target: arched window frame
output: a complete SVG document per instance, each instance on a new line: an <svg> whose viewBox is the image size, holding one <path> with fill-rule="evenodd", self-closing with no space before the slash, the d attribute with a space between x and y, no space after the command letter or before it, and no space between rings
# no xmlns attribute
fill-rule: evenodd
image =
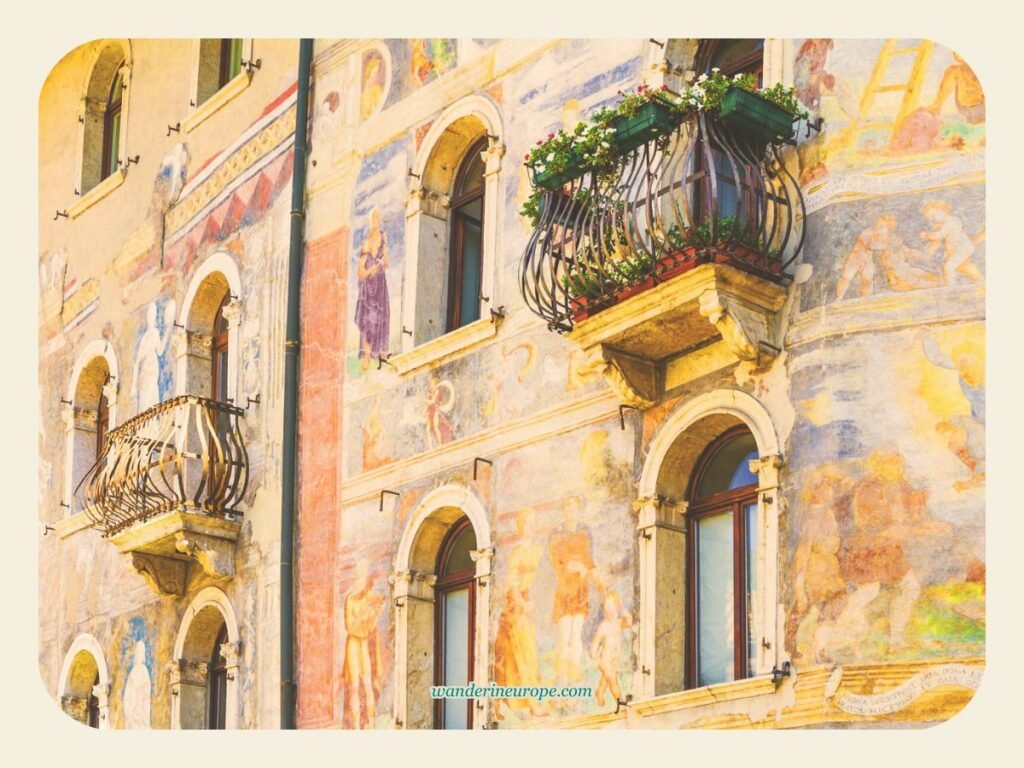
<svg viewBox="0 0 1024 768"><path fill-rule="evenodd" d="M62 405L62 415L65 431L65 456L63 502L67 518L72 518L83 511L76 506L75 489L85 473L101 455L102 441L98 432L101 425L101 418L105 416L104 434L117 426L117 395L119 387L119 370L116 355L112 345L107 340L94 340L84 347L75 362ZM99 394L98 403L101 407L95 410L83 408L80 399L79 392L82 376L98 359L105 360L107 372ZM81 528L75 526L66 529L62 526L58 530L60 535L68 535ZM83 458L80 451L88 451Z"/></svg>
<svg viewBox="0 0 1024 768"><path fill-rule="evenodd" d="M74 191L77 199L68 209L69 216L76 218L119 186L127 173L129 167L123 162L126 152L130 114L132 55L130 41L126 39L104 39L96 43L86 70L87 74L82 86L78 118L78 124ZM115 129L108 117L107 111L111 103L113 85L119 76L122 84L117 105L118 122Z"/></svg>
<svg viewBox="0 0 1024 768"><path fill-rule="evenodd" d="M690 480L686 518L686 655L686 689L700 687L699 677L697 595L700 577L697 556L697 528L702 519L731 513L733 517L733 628L734 659L733 680L749 677L750 661L748 654L748 623L749 608L743 586L747 578L748 563L752 558L756 563L757 551L748 551L748 520L743 511L751 504L756 505L758 492L756 482L736 489L721 491L701 498L697 494L706 474L722 450L733 440L751 434L745 425L738 425L728 429L710 442L698 459Z"/></svg>
<svg viewBox="0 0 1024 768"><path fill-rule="evenodd" d="M444 685L447 672L444 667L448 639L445 632L444 599L448 593L464 588L468 590L468 635L466 639L468 665L466 682L473 682L474 660L473 645L476 599L475 570L465 570L451 574L445 574L454 545L464 533L472 530L472 524L466 516L452 524L441 544L435 571L438 576L435 586L435 601L434 685ZM434 704L434 729L443 729L446 706L460 706L457 700L435 699ZM467 699L465 705L467 712L467 723L473 723L474 700Z"/></svg>
<svg viewBox="0 0 1024 768"><path fill-rule="evenodd" d="M217 653L224 661L224 729L238 729L240 725L239 713L242 669L240 631L235 611L228 596L217 587L207 587L200 591L185 610L175 643L171 662L167 666L171 699L171 729L204 729L209 723L209 695L207 673L210 661ZM222 622L208 654L196 658L186 648L194 621L205 609L219 612ZM226 641L218 642L222 634L226 633ZM206 667L201 672L197 667Z"/></svg>
<svg viewBox="0 0 1024 768"><path fill-rule="evenodd" d="M780 443L770 414L757 399L738 389L715 390L680 403L664 420L649 444L633 509L637 513L638 559L640 598L637 673L634 677L634 696L638 701L681 690L683 676L689 677L689 664L684 664L678 678L672 666L685 657L685 635L689 623L658 609L659 589L678 590L681 566L685 573L689 560L685 560L688 501L659 495L659 479L674 446L694 425L711 416L725 416L744 426L754 436L759 458L750 466L757 476L757 523L758 527L757 578L761 612L761 637L753 667L755 675L766 675L789 656L783 646L782 627L778 619L778 542L780 473L783 465ZM687 469L687 484L693 472L694 464Z"/></svg>
<svg viewBox="0 0 1024 768"><path fill-rule="evenodd" d="M87 722L91 714L95 715L97 721L95 727L101 730L109 730L109 708L110 676L102 646L92 634L82 633L75 637L64 658L58 681L58 698L67 712L68 697L85 701L84 712ZM81 686L75 682L75 668L83 653L91 657L95 665L96 671L91 688L78 690Z"/></svg>
<svg viewBox="0 0 1024 768"><path fill-rule="evenodd" d="M413 165L406 209L404 281L401 317L403 329L413 332L400 334L402 353L391 359L395 369L402 375L495 335L498 323L492 322L490 310L499 308L500 300L494 295L496 259L499 250L502 161L505 151L501 118L496 105L484 95L467 96L451 105L434 121L423 140ZM454 180L444 189L431 189L424 184L434 163L446 162L440 156L448 129L456 122L469 116L477 120L483 128L474 139L486 139L484 154L484 204L482 230L479 320L449 333L427 334L424 329L422 313L417 311L417 304L424 302L423 291L436 276L421 264L426 243L440 232L439 223L444 227L445 255L450 242L449 211Z"/></svg>
<svg viewBox="0 0 1024 768"><path fill-rule="evenodd" d="M199 265L190 282L180 309L172 343L172 347L176 362L175 375L175 390L177 395L190 394L211 397L213 380L214 328L218 317L223 317L228 326L226 339L227 365L226 397L237 405L244 402L247 397L258 393L239 393L239 370L240 328L242 316L242 285L239 267L231 255L218 250ZM212 283L226 283L225 294L219 296L214 310L206 294ZM205 312L207 320L198 317Z"/></svg>
<svg viewBox="0 0 1024 768"><path fill-rule="evenodd" d="M456 173L453 191L454 195L449 205L451 219L449 230L448 297L446 311L446 334L479 319L480 306L482 302L478 299L476 307L476 316L471 321L462 317L463 305L461 297L466 285L466 239L469 217L463 212L465 208L479 200L486 206L486 185L482 180L479 186L463 192L468 180L468 172L477 166L474 155L485 156L488 140L484 135L470 146L460 163ZM475 285L469 286L478 297L483 295L481 281L477 280ZM481 247L483 239L481 210Z"/></svg>
<svg viewBox="0 0 1024 768"><path fill-rule="evenodd" d="M429 631L423 632L424 627L434 628L434 614L437 554L444 535L436 536L440 529L446 534L451 525L463 517L468 518L475 532L477 548L472 554L475 562L475 604L472 643L474 682L489 679L490 589L494 551L489 515L481 502L468 487L451 484L436 489L425 496L408 519L396 552L394 570L389 580L393 586L394 633L395 641L393 702L393 715L396 729L432 728L434 723L434 706L429 694L433 678L434 635ZM476 700L472 721L472 729L482 729L488 724L490 715L488 699ZM438 538L437 548L431 552L429 563L424 558L422 534ZM410 658L422 659L424 653L430 657L429 676L424 679L420 670L427 669L420 660L411 668Z"/></svg>

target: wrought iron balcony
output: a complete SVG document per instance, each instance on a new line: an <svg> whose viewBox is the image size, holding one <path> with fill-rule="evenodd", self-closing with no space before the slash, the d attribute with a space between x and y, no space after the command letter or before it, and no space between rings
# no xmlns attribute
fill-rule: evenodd
<svg viewBox="0 0 1024 768"><path fill-rule="evenodd" d="M248 459L239 419L245 412L243 408L193 395L182 395L154 406L109 432L100 457L75 492L93 527L115 543L120 551L131 555L134 566L158 592L183 595L190 578L195 575L194 561L211 577L231 577L234 572L234 545L239 529L240 504L248 483Z"/></svg>
<svg viewBox="0 0 1024 768"><path fill-rule="evenodd" d="M740 129L712 114L697 113L669 131L637 145L624 154L610 176L586 172L557 189L543 189L539 219L523 254L520 272L521 291L528 307L558 332L570 332L578 324L613 305L707 263L725 264L777 284L784 284L803 243L804 202L799 187L780 156L780 141Z"/></svg>
<svg viewBox="0 0 1024 768"><path fill-rule="evenodd" d="M101 456L79 486L79 494L84 491L83 506L93 526L109 537L134 524L170 511L190 511L218 517L241 515L238 504L245 492L248 478L247 455L239 421L245 409L193 395L182 395L154 406L109 432Z"/></svg>

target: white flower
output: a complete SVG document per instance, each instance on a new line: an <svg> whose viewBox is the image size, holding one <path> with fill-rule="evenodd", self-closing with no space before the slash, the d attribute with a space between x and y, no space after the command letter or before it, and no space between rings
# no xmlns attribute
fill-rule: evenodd
<svg viewBox="0 0 1024 768"><path fill-rule="evenodd" d="M744 77L742 73L736 73L738 74L734 75L733 80L735 82L740 80Z"/></svg>
<svg viewBox="0 0 1024 768"><path fill-rule="evenodd" d="M602 140L601 145L603 148L607 148L610 146L608 142L607 141L603 141Z"/></svg>
<svg viewBox="0 0 1024 768"><path fill-rule="evenodd" d="M720 71L720 68L716 67L713 67L711 70L712 73L716 73Z"/></svg>
<svg viewBox="0 0 1024 768"><path fill-rule="evenodd" d="M708 79L708 75L705 73L703 73L698 77L697 82L700 83L705 81Z"/></svg>
<svg viewBox="0 0 1024 768"><path fill-rule="evenodd" d="M546 160L549 162L553 161L555 157L555 154L556 153L552 152L547 155L547 156Z"/></svg>
<svg viewBox="0 0 1024 768"><path fill-rule="evenodd" d="M543 173L545 166L542 164L534 166L534 170L538 173Z"/></svg>

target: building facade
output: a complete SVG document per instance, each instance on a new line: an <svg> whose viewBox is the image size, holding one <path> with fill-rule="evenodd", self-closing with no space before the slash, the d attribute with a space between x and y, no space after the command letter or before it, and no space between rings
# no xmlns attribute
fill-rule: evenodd
<svg viewBox="0 0 1024 768"><path fill-rule="evenodd" d="M298 728L737 728L882 727L943 722L969 702L985 668L984 92L968 64L930 40L315 40L310 81L301 306L294 628L279 624L283 371L291 155L296 119L298 45L293 41L103 41L72 51L49 76L41 103L41 517L47 527L40 554L40 662L46 684L72 715L118 727L215 727L222 708L227 727L278 727L280 638L294 636ZM723 116L694 112L641 136L616 127L607 137L621 150L607 172L568 173L547 187L534 148L639 92L691 93L723 74L790 86L804 111L792 141L751 138ZM556 687L558 695L432 699L431 687Z"/></svg>

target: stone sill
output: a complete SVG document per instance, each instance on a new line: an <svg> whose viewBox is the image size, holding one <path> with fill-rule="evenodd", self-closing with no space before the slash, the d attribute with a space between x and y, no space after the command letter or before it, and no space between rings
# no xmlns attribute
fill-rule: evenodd
<svg viewBox="0 0 1024 768"><path fill-rule="evenodd" d="M244 69L209 98L193 110L182 123L182 129L185 133L189 133L247 88L252 78L252 73Z"/></svg>
<svg viewBox="0 0 1024 768"><path fill-rule="evenodd" d="M391 357L388 362L400 376L438 362L449 360L461 355L471 348L496 335L500 320L493 320L489 318L482 318L422 344L410 350Z"/></svg>
<svg viewBox="0 0 1024 768"><path fill-rule="evenodd" d="M631 703L631 709L642 716L648 716L688 709L729 701L760 696L773 695L776 691L776 686L772 681L772 676L768 674L725 683L662 695Z"/></svg>
<svg viewBox="0 0 1024 768"><path fill-rule="evenodd" d="M88 209L104 198L121 185L128 172L122 167L117 170L76 200L68 209L69 216L73 219L77 218Z"/></svg>
<svg viewBox="0 0 1024 768"><path fill-rule="evenodd" d="M64 539L76 533L89 528L91 522L85 511L80 511L61 520L53 525L54 531L59 539Z"/></svg>

